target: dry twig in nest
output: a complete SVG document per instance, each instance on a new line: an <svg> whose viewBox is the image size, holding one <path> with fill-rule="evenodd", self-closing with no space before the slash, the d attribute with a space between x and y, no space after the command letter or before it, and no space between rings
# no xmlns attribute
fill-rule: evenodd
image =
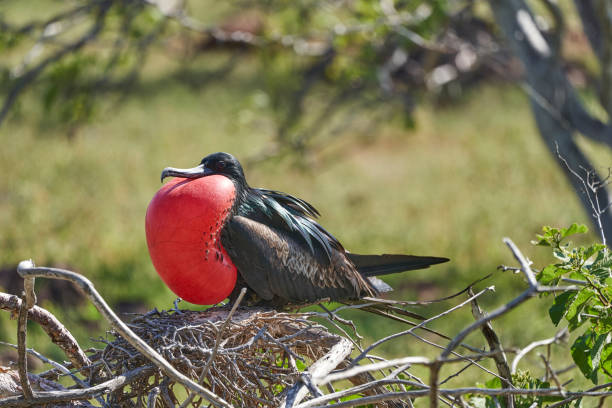
<svg viewBox="0 0 612 408"><path fill-rule="evenodd" d="M237 310L231 320L227 321L230 310L226 306L201 312L183 311L179 314L172 312L152 312L134 319L129 327L155 349L171 364L182 373L192 379L204 378L203 385L234 406L255 407L277 407L291 386L300 379L301 371L326 354L341 338L328 332L325 328L309 320L309 315L284 313L264 309L242 308ZM130 389L119 389L112 394L111 401L119 406L132 406L135 396L145 407L148 394L159 386L158 406L169 404L168 399L178 406L184 394L184 389L178 391L176 381L165 381L163 375L157 373L132 383ZM113 376L150 364L149 360L137 351L122 337L117 337L115 341L109 343L93 362L102 362L109 372ZM199 406L204 402L198 397L193 400L193 406ZM216 338L220 340L215 354ZM215 357L207 364L213 352Z"/></svg>

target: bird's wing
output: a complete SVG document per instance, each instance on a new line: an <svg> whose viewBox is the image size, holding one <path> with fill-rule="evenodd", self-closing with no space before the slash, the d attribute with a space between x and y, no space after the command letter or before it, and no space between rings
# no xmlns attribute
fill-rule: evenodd
<svg viewBox="0 0 612 408"><path fill-rule="evenodd" d="M449 258L425 256L384 254L380 255L362 255L347 252L347 256L355 266L359 272L365 276L371 277L412 270L423 269L427 268L432 265L443 263L449 261Z"/></svg>
<svg viewBox="0 0 612 408"><path fill-rule="evenodd" d="M322 251L327 255L327 260L331 260L331 255L334 250L345 251L338 240L314 220L320 214L312 205L301 199L281 192L262 189L249 189L247 198L239 214L262 222L279 230L285 230L297 240L303 241L314 256Z"/></svg>
<svg viewBox="0 0 612 408"><path fill-rule="evenodd" d="M286 302L310 302L325 298L336 299L351 299L375 294L375 290L361 275L347 258L345 251L332 247L327 254L311 250L300 234L289 228L280 228L270 224L266 218L256 218L236 215L227 221L222 234L223 245L246 283L264 300L270 300L277 296Z"/></svg>

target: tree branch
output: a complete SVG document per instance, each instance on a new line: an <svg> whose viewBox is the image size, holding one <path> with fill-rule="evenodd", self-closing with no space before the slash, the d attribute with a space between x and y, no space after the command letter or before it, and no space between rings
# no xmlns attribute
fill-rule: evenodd
<svg viewBox="0 0 612 408"><path fill-rule="evenodd" d="M89 358L87 357L73 336L53 314L38 306L35 306L28 310L28 318L41 326L53 343L57 345L64 352L75 368L81 370L83 367L91 365ZM20 310L22 302L17 296L0 292L0 309L6 310L12 313L16 313ZM86 376L88 372L81 372Z"/></svg>
<svg viewBox="0 0 612 408"><path fill-rule="evenodd" d="M149 375L154 371L154 366L147 365L128 372L98 385L83 389L56 391L37 392L33 399L28 399L23 396L17 396L4 398L0 399L0 406L8 408L32 407L34 405L58 404L57 403L89 399L101 394L110 393L127 385L134 381Z"/></svg>
<svg viewBox="0 0 612 408"><path fill-rule="evenodd" d="M156 351L133 332L124 322L120 320L106 302L99 294L89 280L82 276L74 272L57 268L35 267L31 262L25 261L19 264L18 272L22 278L33 277L40 277L54 279L61 279L69 281L72 283L89 298L99 312L107 319L115 330L138 351L145 356L170 377L176 381L184 385L189 390L198 394L203 398L217 406L227 408L231 408L230 404L209 390L192 381L173 367Z"/></svg>

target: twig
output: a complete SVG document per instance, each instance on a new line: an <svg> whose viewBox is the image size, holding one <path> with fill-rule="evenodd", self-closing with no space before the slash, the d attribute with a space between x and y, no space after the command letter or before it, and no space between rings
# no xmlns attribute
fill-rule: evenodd
<svg viewBox="0 0 612 408"><path fill-rule="evenodd" d="M440 303L457 297L465 293L471 288L475 286L476 284L488 279L492 276L492 272L482 277L477 279L472 282L463 289L459 291L448 296L431 300L419 301L411 301L399 300L385 299L366 297L361 298L362 300L377 303L393 305L400 305L405 306L412 305L416 306L429 305L435 303Z"/></svg>
<svg viewBox="0 0 612 408"><path fill-rule="evenodd" d="M366 372L375 371L387 368L410 364L418 364L427 366L433 364L430 360L424 357L418 356L414 356L412 357L407 357L395 359L364 365L356 366L324 376L323 378L316 378L315 381L320 385L324 385L330 382L346 379Z"/></svg>
<svg viewBox="0 0 612 408"><path fill-rule="evenodd" d="M150 392L148 395L147 404L147 408L155 408L156 399L160 393L160 388L158 387L154 387Z"/></svg>
<svg viewBox="0 0 612 408"><path fill-rule="evenodd" d="M435 364L430 367L430 386L431 390L430 399L430 404L432 408L438 408L438 381L439 373L443 360L447 358L451 353L471 332L492 320L506 313L515 308L539 292L550 289L546 287L539 287L535 276L532 271L528 262L513 242L508 238L504 238L503 241L508 246L519 263L529 285L527 289L518 296L506 304L498 308L470 325L457 334L440 355Z"/></svg>
<svg viewBox="0 0 612 408"><path fill-rule="evenodd" d="M36 296L34 290L34 277L26 277L24 280L24 290L22 295L22 299L19 311L17 330L18 348L18 371L22 388L22 391L26 400L29 400L33 398L33 394L30 382L28 376L26 352L27 336L27 322L28 312L34 305L36 301ZM24 262L33 263L30 261L24 261L18 265L18 270Z"/></svg>
<svg viewBox="0 0 612 408"><path fill-rule="evenodd" d="M472 296L465 301L437 315L425 320L422 322L407 330L397 333L391 335L377 341L368 347L359 355L353 359L352 364L354 365L366 356L366 354L376 347L388 341L404 335L412 333L415 330L424 326L428 323L444 316L470 303L474 299L480 296L489 291L495 290L493 286L484 289L477 293L476 295Z"/></svg>
<svg viewBox="0 0 612 408"><path fill-rule="evenodd" d="M218 330L213 349L198 379L198 384L202 384L216 355L217 355L218 349L221 342L221 337L227 326L231 320L233 315L243 299L246 293L247 289L246 287L243 287L240 292L229 313L222 325ZM181 404L180 408L186 408L191 402L195 396L195 393L191 392L185 401Z"/></svg>
<svg viewBox="0 0 612 408"><path fill-rule="evenodd" d="M96 290L91 282L81 275L71 271L55 268L36 267L30 262L29 264L22 262L18 270L21 277L39 277L68 280L72 283L87 296L97 309L110 323L115 330L138 351L145 356L170 377L182 384L191 391L196 393L215 405L220 407L231 408L230 404L209 390L194 382L174 368L158 353L150 346L140 338L123 322L118 318L114 312Z"/></svg>
<svg viewBox="0 0 612 408"><path fill-rule="evenodd" d="M44 363L49 364L55 368L49 371L57 370L63 374L68 375L78 384L83 387L87 387L90 385L85 382L79 378L67 368L63 365L57 362L46 357L34 349L28 348L26 351L40 360ZM18 345L13 344L2 341L0 341L0 344L11 347L17 349ZM40 377L44 377L45 372L39 375Z"/></svg>
<svg viewBox="0 0 612 408"><path fill-rule="evenodd" d="M394 379L381 379L383 380L378 380L356 386L315 398L314 398L296 406L296 408L309 408L322 405L333 400L348 396L362 393L368 390L382 385L397 384L404 384L413 387L417 387L427 389L427 386L416 382L406 380Z"/></svg>
<svg viewBox="0 0 612 408"><path fill-rule="evenodd" d="M312 382L316 385L324 385L330 381L320 381L324 378L327 378L329 373L339 365L352 351L352 346L350 341L345 338L341 338L330 350L330 351L314 363L308 368L307 372ZM308 389L303 382L298 382L289 390L285 398L279 406L282 408L289 408L299 403L308 393Z"/></svg>
<svg viewBox="0 0 612 408"><path fill-rule="evenodd" d="M556 333L554 337L530 343L529 345L519 351L515 357L512 364L511 371L513 374L516 373L517 367L520 360L528 353L532 350L538 347L551 344L556 343L561 339L567 336L568 332L567 328L563 328L563 329Z"/></svg>
<svg viewBox="0 0 612 408"><path fill-rule="evenodd" d="M495 389L472 387L465 388L445 389L438 389L439 394L445 396L457 396L469 394L476 394L496 396L516 395L537 396L561 396L561 392L555 388L529 389L511 389L505 388L499 389ZM379 402L396 400L404 398L414 398L425 397L429 395L431 391L428 389L421 390L412 390L404 392L393 392L364 397L335 404L314 406L305 404L311 401L299 405L294 408L345 408L357 406L363 406ZM575 399L586 396L595 397L612 396L612 391L606 391L602 392L596 391L584 391L582 392L568 392L569 398ZM564 401L549 406L548 408L560 407Z"/></svg>
<svg viewBox="0 0 612 408"><path fill-rule="evenodd" d="M57 391L37 392L34 398L30 400L25 399L24 396L13 396L0 399L0 406L8 408L27 407L31 407L35 405L55 404L77 400L86 400L101 394L110 393L138 379L149 375L153 370L153 366L147 365L125 373L103 383L84 389Z"/></svg>
<svg viewBox="0 0 612 408"><path fill-rule="evenodd" d="M35 306L28 310L28 318L33 321L39 324L49 337L53 343L57 345L64 352L75 368L80 369L91 364L89 359L80 347L76 340L72 335L54 315L42 307ZM15 313L19 312L22 303L19 297L0 292L0 309L6 310ZM82 372L83 375L87 376L88 372Z"/></svg>
<svg viewBox="0 0 612 408"><path fill-rule="evenodd" d="M503 347L497 334L489 321L481 326L481 330L488 344L491 351L500 351L492 356L496 364L499 373L505 386L513 388L511 373ZM483 313L478 303L476 297L472 301L472 314L476 320L483 318L486 314ZM514 399L512 395L508 395L507 398L507 406L510 408L514 408ZM471 288L468 293L473 297L473 292Z"/></svg>
<svg viewBox="0 0 612 408"><path fill-rule="evenodd" d="M575 284L575 285L586 286L589 284L588 282L583 280L579 280L568 278L562 277L561 280L565 282Z"/></svg>
<svg viewBox="0 0 612 408"><path fill-rule="evenodd" d="M607 382L609 383L601 384L587 390L587 391L580 393L581 392L576 393L568 392L569 398L568 396L565 400L559 401L547 407L549 408L558 408L563 406L569 402L576 399L580 398L584 395L581 394L591 393L601 389L612 387L612 382Z"/></svg>
<svg viewBox="0 0 612 408"><path fill-rule="evenodd" d="M558 388L562 394L563 397L566 398L566 394L558 377L555 373L550 364L548 360L543 354L539 353L538 354L540 358L541 358L545 365L547 373L551 373L550 374Z"/></svg>
<svg viewBox="0 0 612 408"><path fill-rule="evenodd" d="M26 299L22 299L21 305L19 310L17 334L18 344L18 371L23 393L26 400L33 400L33 394L29 380L27 370L26 346L27 336L27 317L28 311Z"/></svg>

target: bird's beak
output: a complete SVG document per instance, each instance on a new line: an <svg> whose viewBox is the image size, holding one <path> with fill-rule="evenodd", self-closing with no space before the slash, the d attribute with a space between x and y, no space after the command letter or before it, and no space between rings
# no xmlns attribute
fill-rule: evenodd
<svg viewBox="0 0 612 408"><path fill-rule="evenodd" d="M198 165L200 166L188 169L182 169L178 168L168 167L163 170L161 174L161 179L162 183L166 177L179 177L193 179L203 177L213 173L209 169L205 168L203 164Z"/></svg>

